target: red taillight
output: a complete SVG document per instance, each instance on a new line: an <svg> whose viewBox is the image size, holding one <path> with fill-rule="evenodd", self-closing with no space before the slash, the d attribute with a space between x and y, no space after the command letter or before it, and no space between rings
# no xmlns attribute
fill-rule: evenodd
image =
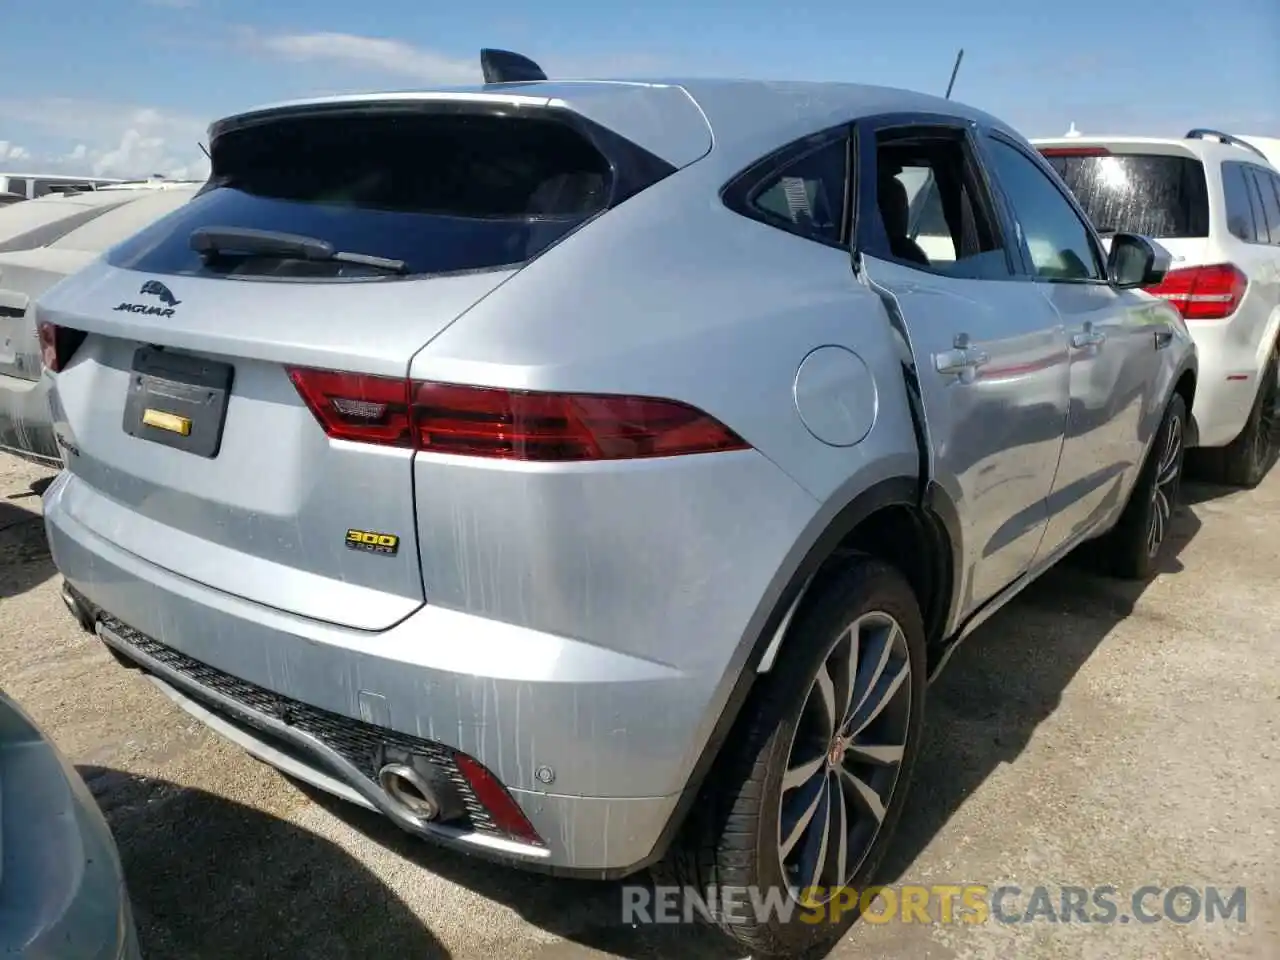
<svg viewBox="0 0 1280 960"><path fill-rule="evenodd" d="M627 459L744 449L747 445L730 430L700 410L673 401L621 396L523 392L422 382L414 387L414 420L420 450L521 460L566 461Z"/></svg>
<svg viewBox="0 0 1280 960"><path fill-rule="evenodd" d="M47 322L40 322L38 328L41 357L43 365L52 372L59 372L61 367L61 359L58 353L57 345L59 328L54 324Z"/></svg>
<svg viewBox="0 0 1280 960"><path fill-rule="evenodd" d="M506 789L487 768L466 754L454 753L454 759L460 771L470 784L477 799L490 815L494 823L499 829L518 840L541 845L543 841Z"/></svg>
<svg viewBox="0 0 1280 960"><path fill-rule="evenodd" d="M1235 312L1246 291L1248 284L1248 277L1233 264L1216 264L1205 266L1182 268L1170 271L1159 285L1147 288L1148 292L1167 300L1188 320L1202 320L1225 319Z"/></svg>
<svg viewBox="0 0 1280 960"><path fill-rule="evenodd" d="M1085 147L1047 147L1039 149L1042 155L1048 157L1079 157L1110 156L1110 151L1101 147Z"/></svg>
<svg viewBox="0 0 1280 960"><path fill-rule="evenodd" d="M42 365L52 372L57 373L64 368L86 337L86 332L60 326L46 321L40 321L37 327Z"/></svg>
<svg viewBox="0 0 1280 960"><path fill-rule="evenodd" d="M747 449L747 444L724 425L696 408L674 401L630 396L531 392L394 379L294 368L288 373L306 403L330 437L408 447L431 452L530 461L579 461L630 459Z"/></svg>
<svg viewBox="0 0 1280 960"><path fill-rule="evenodd" d="M330 437L340 439L409 447L412 442L408 408L409 384L405 379L296 368L290 368L289 375L300 395Z"/></svg>

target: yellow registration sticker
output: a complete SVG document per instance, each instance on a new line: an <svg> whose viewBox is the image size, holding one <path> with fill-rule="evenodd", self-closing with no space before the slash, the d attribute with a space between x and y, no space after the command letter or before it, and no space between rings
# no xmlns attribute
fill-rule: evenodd
<svg viewBox="0 0 1280 960"><path fill-rule="evenodd" d="M146 408L143 413L142 422L147 426L175 433L185 437L189 435L191 430L191 419L151 408Z"/></svg>

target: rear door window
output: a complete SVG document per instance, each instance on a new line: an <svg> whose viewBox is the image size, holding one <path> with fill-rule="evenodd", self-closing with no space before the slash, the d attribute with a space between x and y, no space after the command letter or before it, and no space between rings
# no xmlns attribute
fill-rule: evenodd
<svg viewBox="0 0 1280 960"><path fill-rule="evenodd" d="M1071 190L1099 233L1105 236L1120 232L1134 233L1164 239L1207 238L1209 233L1209 212L1203 163L1193 157L1147 154L1053 155L1050 151L1045 158Z"/></svg>
<svg viewBox="0 0 1280 960"><path fill-rule="evenodd" d="M1248 242L1258 242L1260 235L1265 238L1265 227L1259 230L1260 211L1256 209L1257 203L1256 195L1246 177L1246 165L1238 162L1224 162L1222 166L1222 172L1225 208L1229 232L1238 239Z"/></svg>
<svg viewBox="0 0 1280 960"><path fill-rule="evenodd" d="M353 264L300 262L295 258L242 255L207 262L191 248L191 232L202 227L241 228L299 235L326 241L335 251L403 261L407 274L435 274L516 266L529 260L604 209L634 183L614 171L639 169L641 148L620 138L590 137L578 126L552 118L500 116L485 113L368 112L300 115L228 130L214 141L211 180L191 202L110 252L110 263L144 272L211 276L324 278L383 275ZM644 154L651 163L645 170L656 171L663 162ZM607 141L609 157L596 143Z"/></svg>

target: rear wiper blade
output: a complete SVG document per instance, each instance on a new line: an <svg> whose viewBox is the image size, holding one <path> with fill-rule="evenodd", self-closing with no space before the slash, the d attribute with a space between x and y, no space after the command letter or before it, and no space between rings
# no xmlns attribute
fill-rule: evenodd
<svg viewBox="0 0 1280 960"><path fill-rule="evenodd" d="M281 232L239 227L206 226L198 228L190 234L190 246L207 259L224 256L274 256L317 262L337 262L350 263L400 273L406 273L406 263L401 260L350 252L336 251L330 242L317 238Z"/></svg>

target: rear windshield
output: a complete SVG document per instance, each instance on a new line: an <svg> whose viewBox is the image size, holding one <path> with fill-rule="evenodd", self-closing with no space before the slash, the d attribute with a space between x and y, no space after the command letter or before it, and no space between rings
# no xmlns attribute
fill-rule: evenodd
<svg viewBox="0 0 1280 960"><path fill-rule="evenodd" d="M1190 157L1127 154L1104 156L1050 156L1046 158L1073 192L1098 231L1104 235L1118 232L1135 233L1155 238L1174 239L1208 237L1209 218L1205 176L1201 161Z"/></svg>
<svg viewBox="0 0 1280 960"><path fill-rule="evenodd" d="M114 265L138 271L195 275L351 277L376 275L369 267L341 263L309 264L285 257L221 257L207 264L190 246L191 231L204 227L239 228L279 232L324 240L336 251L402 261L408 274L432 274L502 267L526 262L609 204L613 168L598 148L573 126L551 119L483 115L403 113L295 117L229 131L215 142L211 182L194 200L111 251L107 259Z"/></svg>

